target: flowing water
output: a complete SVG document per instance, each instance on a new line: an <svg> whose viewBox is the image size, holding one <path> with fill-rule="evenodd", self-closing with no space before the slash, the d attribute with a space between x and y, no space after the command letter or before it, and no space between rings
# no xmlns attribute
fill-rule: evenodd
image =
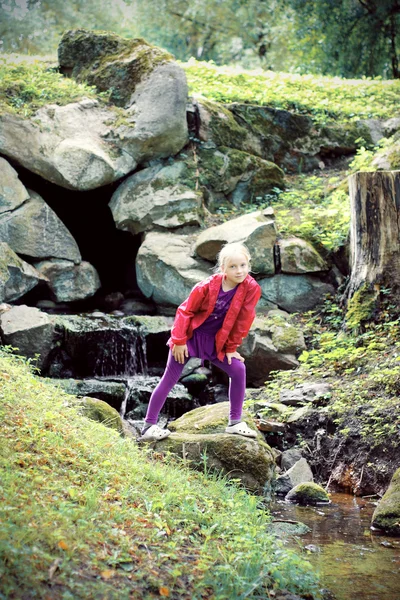
<svg viewBox="0 0 400 600"><path fill-rule="evenodd" d="M300 537L292 538L288 543L298 551L300 546L307 558L320 574L323 587L334 593L336 600L400 600L400 538L386 536L370 530L371 519L375 504L368 498L359 498L345 494L331 494L331 504L312 507L301 507L277 500L272 509L273 520L285 520L300 521L306 524L312 531Z"/></svg>

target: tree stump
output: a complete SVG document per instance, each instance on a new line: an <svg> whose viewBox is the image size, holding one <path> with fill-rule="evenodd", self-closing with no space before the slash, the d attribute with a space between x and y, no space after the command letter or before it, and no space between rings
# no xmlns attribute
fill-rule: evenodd
<svg viewBox="0 0 400 600"><path fill-rule="evenodd" d="M359 172L353 175L349 179L351 210L350 251L351 273L347 294L349 300L362 289L370 293L375 290L376 297L383 288L391 289L391 296L399 305L400 277L400 171L381 171L379 172Z"/></svg>

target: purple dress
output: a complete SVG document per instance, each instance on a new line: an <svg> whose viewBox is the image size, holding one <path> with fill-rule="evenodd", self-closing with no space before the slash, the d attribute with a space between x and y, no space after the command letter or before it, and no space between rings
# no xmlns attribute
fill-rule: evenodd
<svg viewBox="0 0 400 600"><path fill-rule="evenodd" d="M221 285L217 300L212 313L199 327L194 330L192 338L187 341L187 345L190 357L196 357L205 360L209 360L213 361L218 360L215 345L215 337L222 325L226 314L237 289L237 286L229 291L224 292Z"/></svg>

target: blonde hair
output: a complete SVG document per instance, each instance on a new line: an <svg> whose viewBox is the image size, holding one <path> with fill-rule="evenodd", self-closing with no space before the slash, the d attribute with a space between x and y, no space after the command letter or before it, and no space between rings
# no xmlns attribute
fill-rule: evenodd
<svg viewBox="0 0 400 600"><path fill-rule="evenodd" d="M250 253L248 249L244 244L238 242L234 242L225 244L220 251L217 256L217 260L216 271L222 272L228 260L233 256L239 254L243 254L246 258L250 266L251 257Z"/></svg>

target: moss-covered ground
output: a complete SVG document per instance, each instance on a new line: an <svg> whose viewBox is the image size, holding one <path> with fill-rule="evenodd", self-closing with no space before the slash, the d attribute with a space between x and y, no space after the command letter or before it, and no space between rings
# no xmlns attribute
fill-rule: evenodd
<svg viewBox="0 0 400 600"><path fill-rule="evenodd" d="M227 599L271 597L270 592L285 588L309 597L318 598L317 585L309 564L285 548L266 531L269 517L258 505L258 499L220 478L190 471L178 460L140 447L131 438L122 438L114 431L81 415L75 399L36 377L27 363L2 349L0 353L0 416L2 424L0 444L0 556L1 598L76 599L147 599L163 597L177 599Z"/></svg>

